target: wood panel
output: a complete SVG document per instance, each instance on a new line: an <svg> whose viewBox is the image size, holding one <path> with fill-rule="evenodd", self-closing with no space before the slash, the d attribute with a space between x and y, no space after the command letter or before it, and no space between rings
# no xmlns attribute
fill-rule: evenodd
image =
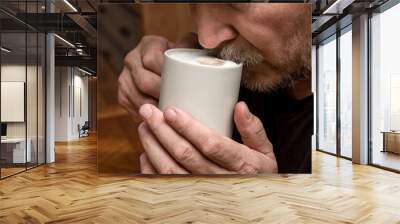
<svg viewBox="0 0 400 224"><path fill-rule="evenodd" d="M188 4L143 4L141 8L142 21L143 31L144 34L149 34L162 36L172 41L178 41L186 33L191 31L195 31L192 20Z"/></svg>
<svg viewBox="0 0 400 224"><path fill-rule="evenodd" d="M88 105L89 115L90 131L92 132L96 132L97 130L97 77L89 77L88 82L88 97L89 107Z"/></svg>
<svg viewBox="0 0 400 224"><path fill-rule="evenodd" d="M162 35L173 41L175 41L186 33L190 31L192 26L187 5L181 4L148 4L142 5L138 4L134 5L105 4L100 6L98 16L98 80L97 107L98 115L97 131L99 140L98 143L98 171L104 173L130 173L139 172L139 156L142 151L141 145L137 135L137 123L134 122L126 110L119 105L117 97L118 85L118 77L121 72L125 55L137 45L143 35L147 34Z"/></svg>
<svg viewBox="0 0 400 224"><path fill-rule="evenodd" d="M161 177L157 178L141 176L98 174L96 170L96 140L92 137L72 142L56 145L56 163L43 166L0 181L0 223L180 223L386 223L400 223L400 179L400 175L372 167L353 164L349 161L318 152L313 151L313 175L287 175L223 177Z"/></svg>

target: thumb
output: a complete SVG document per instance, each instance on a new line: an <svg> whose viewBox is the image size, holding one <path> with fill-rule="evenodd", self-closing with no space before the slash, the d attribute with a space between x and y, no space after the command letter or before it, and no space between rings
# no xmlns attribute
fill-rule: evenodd
<svg viewBox="0 0 400 224"><path fill-rule="evenodd" d="M236 104L234 112L234 120L237 128L241 136L243 143L247 146L266 155L273 152L273 147L271 143L268 139L264 128L262 123L259 118L253 115L249 110L245 102L240 102Z"/></svg>
<svg viewBox="0 0 400 224"><path fill-rule="evenodd" d="M178 43L174 43L169 46L172 48L200 48L200 46L198 42L198 39L197 34L191 32L191 33L186 34Z"/></svg>

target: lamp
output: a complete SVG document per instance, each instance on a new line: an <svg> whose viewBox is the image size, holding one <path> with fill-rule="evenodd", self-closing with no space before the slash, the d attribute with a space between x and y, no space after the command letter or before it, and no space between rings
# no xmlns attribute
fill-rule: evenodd
<svg viewBox="0 0 400 224"><path fill-rule="evenodd" d="M60 36L56 34L54 34L54 36L69 46L73 48L76 48L75 45L65 39Z"/></svg>
<svg viewBox="0 0 400 224"><path fill-rule="evenodd" d="M7 53L10 53L12 51L4 47L1 47L1 49L0 47L1 51L3 51Z"/></svg>
<svg viewBox="0 0 400 224"><path fill-rule="evenodd" d="M63 0L65 4L75 12L79 12L78 11L68 0Z"/></svg>

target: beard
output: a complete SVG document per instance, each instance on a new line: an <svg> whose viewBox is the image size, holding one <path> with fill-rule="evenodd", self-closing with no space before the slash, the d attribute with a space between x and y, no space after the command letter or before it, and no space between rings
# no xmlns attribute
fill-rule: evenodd
<svg viewBox="0 0 400 224"><path fill-rule="evenodd" d="M218 48L211 50L216 56L225 60L229 60L243 64L242 83L244 87L253 91L264 92L272 92L282 88L288 88L293 87L298 80L303 80L310 76L309 59L309 55L303 56L308 51L300 51L300 55L293 53L291 58L287 54L275 55L275 60L266 60L266 58L261 51L242 38L238 38L238 39L225 43ZM270 61L277 61L274 63Z"/></svg>

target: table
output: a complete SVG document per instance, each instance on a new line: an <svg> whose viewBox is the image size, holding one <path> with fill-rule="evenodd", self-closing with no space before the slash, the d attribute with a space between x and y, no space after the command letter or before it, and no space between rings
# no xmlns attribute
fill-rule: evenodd
<svg viewBox="0 0 400 224"><path fill-rule="evenodd" d="M390 152L400 154L400 131L384 131L380 133L383 133L383 152Z"/></svg>
<svg viewBox="0 0 400 224"><path fill-rule="evenodd" d="M6 163L16 163L14 164L22 163L31 162L31 148L32 142L30 138L24 139L26 138L7 138L5 139L1 139L1 148L2 152L1 153L2 159L6 159ZM28 143L26 148L26 152L25 149L25 144Z"/></svg>

